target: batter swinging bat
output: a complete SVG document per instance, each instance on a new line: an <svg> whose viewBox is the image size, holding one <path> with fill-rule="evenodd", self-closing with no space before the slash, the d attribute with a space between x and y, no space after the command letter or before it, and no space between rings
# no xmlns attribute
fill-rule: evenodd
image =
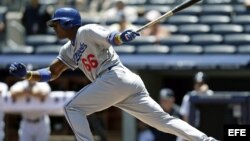
<svg viewBox="0 0 250 141"><path fill-rule="evenodd" d="M202 0L188 0L186 1L185 1L180 4L171 10L167 12L161 16L154 20L141 27L137 30L135 31L138 32L139 32L148 27L156 23L165 18L169 17L182 10L193 5L198 2Z"/></svg>

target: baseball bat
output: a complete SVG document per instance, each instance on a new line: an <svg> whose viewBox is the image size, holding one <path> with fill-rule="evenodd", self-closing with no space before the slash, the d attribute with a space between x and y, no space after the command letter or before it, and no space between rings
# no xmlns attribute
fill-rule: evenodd
<svg viewBox="0 0 250 141"><path fill-rule="evenodd" d="M137 30L135 31L138 32L139 32L152 25L153 25L163 19L169 17L182 10L193 5L198 2L202 0L188 0L186 1L185 1L175 7L171 10L162 15L156 19L148 23L141 27Z"/></svg>

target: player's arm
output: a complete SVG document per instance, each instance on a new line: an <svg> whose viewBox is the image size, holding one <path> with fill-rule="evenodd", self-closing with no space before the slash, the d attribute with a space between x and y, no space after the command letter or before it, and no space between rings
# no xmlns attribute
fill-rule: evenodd
<svg viewBox="0 0 250 141"><path fill-rule="evenodd" d="M21 63L15 63L11 64L10 68L9 69L10 73L14 75L15 76L32 81L46 82L54 80L59 77L62 73L63 72L68 68L63 62L58 59L55 59L51 64L49 67L33 71L27 71L25 65Z"/></svg>

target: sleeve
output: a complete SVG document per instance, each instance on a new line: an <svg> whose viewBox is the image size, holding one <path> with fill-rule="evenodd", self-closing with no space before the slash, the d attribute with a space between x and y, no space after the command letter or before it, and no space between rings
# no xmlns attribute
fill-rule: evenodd
<svg viewBox="0 0 250 141"><path fill-rule="evenodd" d="M89 26L84 33L85 35L86 33L86 36L87 40L91 41L95 44L99 45L100 47L109 48L111 46L109 42L107 40L108 35L112 32L106 28L103 27L99 25L93 24Z"/></svg>
<svg viewBox="0 0 250 141"><path fill-rule="evenodd" d="M189 95L188 94L184 96L180 109L180 113L183 117L185 115L186 117L189 113L189 109L190 105L189 100Z"/></svg>
<svg viewBox="0 0 250 141"><path fill-rule="evenodd" d="M60 50L59 55L58 54L57 59L61 60L63 63L73 70L74 70L78 67L76 63L67 55L67 53L70 47L70 43L71 44L69 40Z"/></svg>
<svg viewBox="0 0 250 141"><path fill-rule="evenodd" d="M49 94L51 92L51 88L48 83L43 82L39 82L33 87L32 91L35 93Z"/></svg>
<svg viewBox="0 0 250 141"><path fill-rule="evenodd" d="M8 92L8 85L4 83L0 82L0 93L5 94Z"/></svg>
<svg viewBox="0 0 250 141"><path fill-rule="evenodd" d="M11 93L22 92L25 88L25 87L22 82L18 82L16 83L10 87L10 91Z"/></svg>

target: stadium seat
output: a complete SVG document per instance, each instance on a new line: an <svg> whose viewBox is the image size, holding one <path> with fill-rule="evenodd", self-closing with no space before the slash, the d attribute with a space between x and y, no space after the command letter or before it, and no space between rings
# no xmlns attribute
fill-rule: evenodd
<svg viewBox="0 0 250 141"><path fill-rule="evenodd" d="M161 24L161 26L163 26L167 28L171 33L177 33L178 31L178 27L176 25L168 24Z"/></svg>
<svg viewBox="0 0 250 141"><path fill-rule="evenodd" d="M59 52L62 46L60 45L41 45L36 47L34 52L36 53L34 54L59 54Z"/></svg>
<svg viewBox="0 0 250 141"><path fill-rule="evenodd" d="M142 46L137 46L136 49L136 51L138 54L143 53L149 53L149 54L153 53L153 54L157 53L161 53L165 54L169 52L169 47L165 45L140 45Z"/></svg>
<svg viewBox="0 0 250 141"><path fill-rule="evenodd" d="M246 33L250 33L250 25L245 25L244 28L244 32Z"/></svg>
<svg viewBox="0 0 250 141"><path fill-rule="evenodd" d="M223 23L225 24L230 22L231 20L232 19L228 16L224 15L201 15L199 18L199 22L203 24L223 24Z"/></svg>
<svg viewBox="0 0 250 141"><path fill-rule="evenodd" d="M127 0L124 2L128 5L142 5L147 3L147 0Z"/></svg>
<svg viewBox="0 0 250 141"><path fill-rule="evenodd" d="M237 24L245 25L249 25L250 23L250 15L246 14L242 15L238 15L232 16L232 23Z"/></svg>
<svg viewBox="0 0 250 141"><path fill-rule="evenodd" d="M34 52L34 48L32 46L20 45L18 46L8 46L2 47L1 52L3 54L32 54Z"/></svg>
<svg viewBox="0 0 250 141"><path fill-rule="evenodd" d="M244 33L246 34L240 33L242 34L230 34L224 35L224 43L226 44L239 45L250 44L250 34Z"/></svg>
<svg viewBox="0 0 250 141"><path fill-rule="evenodd" d="M234 11L234 12L236 15L249 14L250 13L250 9L249 9L243 4L235 4L233 5Z"/></svg>
<svg viewBox="0 0 250 141"><path fill-rule="evenodd" d="M212 25L211 29L213 33L220 34L225 34L236 33L240 33L244 31L244 29L241 25L237 24L215 24L217 25Z"/></svg>
<svg viewBox="0 0 250 141"><path fill-rule="evenodd" d="M157 4L162 5L163 4L170 5L175 3L177 1L175 0L148 0L148 3L151 4Z"/></svg>
<svg viewBox="0 0 250 141"><path fill-rule="evenodd" d="M175 54L200 54L204 51L203 50L202 46L198 45L191 45L188 44L184 45L179 45L171 46L170 51L170 53Z"/></svg>
<svg viewBox="0 0 250 141"><path fill-rule="evenodd" d="M233 12L233 6L231 5L225 5L219 4L221 5L214 4L216 5L202 5L202 13L203 15L212 14L217 15L215 14L220 15L225 15L230 16Z"/></svg>
<svg viewBox="0 0 250 141"><path fill-rule="evenodd" d="M135 53L135 46L131 45L122 45L118 46L114 46L114 50L119 54L130 54Z"/></svg>
<svg viewBox="0 0 250 141"><path fill-rule="evenodd" d="M57 37L54 35L28 35L26 38L26 42L25 40L26 45L29 45L35 47L42 45L56 44L57 42Z"/></svg>
<svg viewBox="0 0 250 141"><path fill-rule="evenodd" d="M216 45L207 45L203 46L204 50L204 54L231 54L236 53L236 47L233 45L226 45L222 44L218 44Z"/></svg>
<svg viewBox="0 0 250 141"><path fill-rule="evenodd" d="M250 44L246 44L248 45L239 45L237 48L237 53L242 54L250 54Z"/></svg>
<svg viewBox="0 0 250 141"><path fill-rule="evenodd" d="M168 19L163 23L176 24L174 25L187 24L191 24L198 23L199 20L197 16L193 15L177 15L169 17L169 19Z"/></svg>
<svg viewBox="0 0 250 141"><path fill-rule="evenodd" d="M236 1L234 0L203 0L203 4L231 4L232 1Z"/></svg>
<svg viewBox="0 0 250 141"><path fill-rule="evenodd" d="M176 14L178 15L199 15L202 11L202 7L199 5L194 5L181 11Z"/></svg>
<svg viewBox="0 0 250 141"><path fill-rule="evenodd" d="M210 32L210 27L209 25L201 24L182 24L184 25L180 25L178 28L179 33L182 34L186 34L190 35L195 34L207 33Z"/></svg>
<svg viewBox="0 0 250 141"><path fill-rule="evenodd" d="M136 38L132 41L126 44L138 46L139 45L153 44L156 43L156 37L154 36L140 36Z"/></svg>
<svg viewBox="0 0 250 141"><path fill-rule="evenodd" d="M187 44L190 42L190 37L188 35L180 34L172 34L171 36L164 38L160 39L159 42L160 44L170 46L176 45Z"/></svg>
<svg viewBox="0 0 250 141"><path fill-rule="evenodd" d="M209 34L209 33L207 34L200 34L192 35L191 38L191 44L204 45L209 45L222 43L223 39L223 36L222 36L218 34L211 34L213 33Z"/></svg>

